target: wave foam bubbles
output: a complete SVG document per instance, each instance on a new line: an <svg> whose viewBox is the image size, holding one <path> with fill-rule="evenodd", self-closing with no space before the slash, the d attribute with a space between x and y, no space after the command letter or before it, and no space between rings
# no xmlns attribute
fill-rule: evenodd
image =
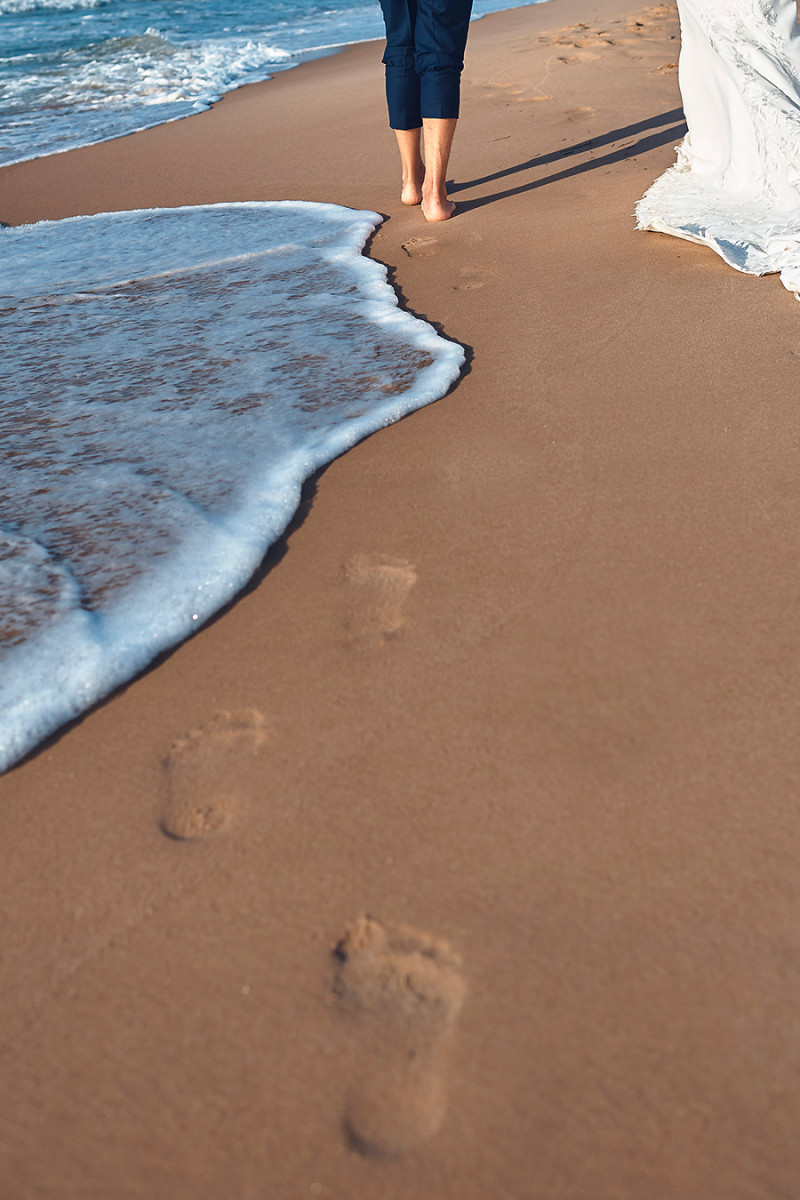
<svg viewBox="0 0 800 1200"><path fill-rule="evenodd" d="M292 56L290 52L267 42L244 38L187 46L174 45L156 29L148 28L141 36L116 38L67 53L71 67L49 91L42 92L41 103L46 106L82 105L84 109L101 108L109 103L123 106L169 104L199 100L204 107L249 74L263 73L265 68L288 62Z"/></svg>
<svg viewBox="0 0 800 1200"><path fill-rule="evenodd" d="M64 12L70 12L103 8L109 6L110 0L0 0L0 14L17 14L46 11L50 10Z"/></svg>
<svg viewBox="0 0 800 1200"><path fill-rule="evenodd" d="M297 509L302 481L366 435L443 395L460 373L464 351L400 308L383 268L359 253L381 217L330 205L285 202L237 204L106 214L1 230L0 322L4 351L0 364L0 770L193 631L240 590Z"/></svg>

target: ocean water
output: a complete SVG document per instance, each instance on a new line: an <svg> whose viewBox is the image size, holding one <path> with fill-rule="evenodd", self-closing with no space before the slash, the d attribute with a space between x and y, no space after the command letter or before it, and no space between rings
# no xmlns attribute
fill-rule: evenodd
<svg viewBox="0 0 800 1200"><path fill-rule="evenodd" d="M275 202L116 213L0 229L0 708L0 770L197 628L242 588L297 509L302 481L358 440L443 395L461 372L463 349L399 307L383 267L360 253L381 217L327 204Z"/></svg>
<svg viewBox="0 0 800 1200"><path fill-rule="evenodd" d="M106 139L191 114L205 108L225 92L246 83L269 78L273 73L341 45L383 37L382 17L375 0L183 0L0 0L0 165ZM475 0L474 16L516 6L529 0Z"/></svg>

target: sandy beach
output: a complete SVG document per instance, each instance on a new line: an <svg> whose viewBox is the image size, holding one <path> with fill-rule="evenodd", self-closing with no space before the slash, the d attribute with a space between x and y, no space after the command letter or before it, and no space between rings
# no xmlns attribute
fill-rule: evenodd
<svg viewBox="0 0 800 1200"><path fill-rule="evenodd" d="M268 199L322 200L386 215L368 253L387 265L403 304L468 349L467 372L447 397L358 445L309 482L297 518L243 596L199 633L0 778L2 913L0 1076L1 1200L450 1200L761 1200L797 1197L800 1166L798 711L796 398L800 368L800 307L775 279L740 276L703 248L634 230L633 205L672 160L683 129L677 80L678 22L672 6L555 0L477 21L469 37L461 122L451 163L456 219L434 226L400 203L395 151L384 116L379 44L362 44L228 95L209 112L120 140L0 169L0 221L11 224L122 209Z"/></svg>

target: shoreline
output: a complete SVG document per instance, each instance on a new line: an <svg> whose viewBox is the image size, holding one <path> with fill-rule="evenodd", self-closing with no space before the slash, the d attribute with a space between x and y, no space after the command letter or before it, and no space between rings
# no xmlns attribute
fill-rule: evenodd
<svg viewBox="0 0 800 1200"><path fill-rule="evenodd" d="M306 52L297 62L284 66L276 64L272 67L272 73L262 79L246 81L232 87L210 99L201 101L203 108L134 128L125 132L112 134L94 141L52 150L36 155L0 163L0 170L9 167L22 165L76 150L85 150L127 137L146 132L164 125L169 125L209 111L226 97L246 87L258 86L271 82L275 77L285 72L303 66L320 58L332 57L352 46L369 44L377 39L364 39L354 42L314 48ZM549 0L539 0L539 2L549 2Z"/></svg>
<svg viewBox="0 0 800 1200"><path fill-rule="evenodd" d="M400 308L383 266L363 254L382 218L376 214L304 202L287 201L144 210L11 227L2 235L10 258L6 308L21 327L9 335L0 391L15 388L18 369L31 370L30 387L20 390L25 445L19 446L12 403L3 404L8 425L0 431L0 453L17 454L17 469L4 473L3 512L12 579L21 579L19 595L5 581L2 626L14 632L13 607L38 594L21 563L40 565L43 543L50 545L48 565L68 580L44 620L34 599L28 627L4 659L0 685L0 773L141 673L155 659L196 632L241 592L296 513L305 482L354 445L447 393L462 373L464 350ZM55 437L47 377L31 363L36 352L64 382L65 395L58 398ZM82 375L103 379L109 360L116 360L110 397L84 385ZM157 368L142 388L140 343L144 330ZM64 325L71 326L83 370L61 346ZM255 378L270 380L268 402L253 392ZM324 311L315 299L321 280L330 291ZM192 466L187 473L182 461L185 442L192 444ZM165 320L153 325L152 306L160 306ZM47 294L47 323L41 321L42 291ZM130 525L125 515L129 505L139 514ZM122 326L108 319L109 300ZM286 296L294 307L287 322ZM186 342L194 347L187 367ZM108 505L119 512L108 522Z"/></svg>
<svg viewBox="0 0 800 1200"><path fill-rule="evenodd" d="M49 150L43 153L0 163L0 170L9 166L15 166L79 149L86 149L157 128L161 125L171 124L207 112L227 96L243 88L271 82L276 76L303 66L320 58L333 57L353 47L367 45L384 40L380 37L359 39L349 42L332 43L289 53L297 56L297 61L286 64L270 64L270 72L261 79L246 80L199 102L203 107L155 122L143 125L78 145ZM535 4L548 3L552 0L523 0L510 9L498 9L472 17L472 23L497 12L513 11L515 7L525 7Z"/></svg>
<svg viewBox="0 0 800 1200"><path fill-rule="evenodd" d="M46 1200L258 1200L302 1195L392 1200L539 1196L561 1200L732 1200L791 1193L800 1174L794 1028L798 987L797 858L796 532L800 510L794 455L798 306L775 279L742 277L704 248L633 230L633 204L672 161L682 125L676 75L677 19L671 6L559 0L485 17L471 28L452 174L457 217L434 227L402 204L374 42L233 92L205 113L118 140L0 169L0 220L12 223L93 212L234 200L309 199L384 213L368 253L386 266L403 305L470 349L470 369L448 396L360 443L313 478L290 530L234 605L0 780L3 911L0 1175L16 1195ZM390 981L417 981L413 996Z"/></svg>

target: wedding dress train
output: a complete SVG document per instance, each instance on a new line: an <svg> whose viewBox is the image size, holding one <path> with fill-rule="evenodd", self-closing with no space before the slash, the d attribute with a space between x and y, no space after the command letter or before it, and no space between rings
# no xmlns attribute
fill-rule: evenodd
<svg viewBox="0 0 800 1200"><path fill-rule="evenodd" d="M678 0L682 34L678 77L689 131L678 149L678 161L654 183L636 207L637 228L663 232L710 246L735 269L754 274L779 272L785 287L800 294L800 38L796 0Z"/></svg>

